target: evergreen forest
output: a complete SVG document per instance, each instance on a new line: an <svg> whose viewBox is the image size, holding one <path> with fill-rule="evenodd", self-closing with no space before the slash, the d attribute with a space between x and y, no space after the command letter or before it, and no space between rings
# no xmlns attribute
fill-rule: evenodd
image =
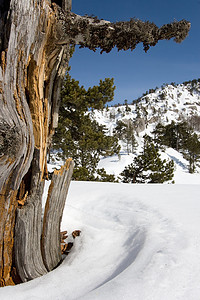
<svg viewBox="0 0 200 300"><path fill-rule="evenodd" d="M153 183L174 182L173 177L176 167L172 159L162 159L161 155L167 148L171 148L179 152L189 162L187 167L189 174L198 171L200 159L200 144L199 131L200 117L198 113L193 114L198 107L198 99L200 80L185 81L180 87L173 83L169 85L164 85L160 88L152 89L130 105L126 99L123 105L111 106L110 102L114 99L114 79L107 78L100 80L98 85L86 89L67 73L61 94L61 102L59 114L59 123L54 136L50 157L52 162L64 160L71 156L75 162L75 167L72 180L91 181L102 181L136 183ZM131 164L127 164L122 172L117 176L98 166L100 161L109 156L121 158L123 154L132 155L133 159ZM189 96L195 96L194 100L188 102ZM178 105L184 107L179 110Z"/></svg>

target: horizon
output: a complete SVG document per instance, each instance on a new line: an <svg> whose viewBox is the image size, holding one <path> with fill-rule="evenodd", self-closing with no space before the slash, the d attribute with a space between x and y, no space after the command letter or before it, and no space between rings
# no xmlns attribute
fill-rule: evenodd
<svg viewBox="0 0 200 300"><path fill-rule="evenodd" d="M71 66L70 75L86 88L99 84L100 79L110 78L114 78L114 84L116 87L114 100L110 104L124 103L125 98L129 103L142 96L142 94L151 89L173 82L180 84L183 82L199 78L200 60L199 54L200 46L200 42L197 38L199 34L200 28L199 18L200 4L200 0L185 1L177 0L175 3L171 0L167 2L154 0L150 3L146 0L135 0L134 2L130 0L126 0L122 2L119 0L109 0L95 1L91 2L87 0L83 3L76 0L72 0L72 11L77 14L84 15L94 15L100 18L114 22L122 20L128 20L133 17L146 21L154 22L158 26L172 22L176 19L178 21L185 19L191 22L191 29L187 38L180 45L172 41L160 41L155 47L151 47L146 54L143 50L142 44L138 45L134 51L121 51L119 52L115 49L108 53L100 54L99 49L95 52L87 49L80 49L77 45L69 65Z"/></svg>

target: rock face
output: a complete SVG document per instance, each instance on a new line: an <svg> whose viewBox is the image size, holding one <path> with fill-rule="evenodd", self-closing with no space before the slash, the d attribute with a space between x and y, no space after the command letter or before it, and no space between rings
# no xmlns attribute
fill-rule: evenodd
<svg viewBox="0 0 200 300"><path fill-rule="evenodd" d="M54 182L57 182L56 176L63 180L62 186L51 185L45 213L43 229L41 227L41 201L44 185L44 181L48 176L46 155L51 143L51 139L58 121L59 97L62 82L70 55L70 44L79 44L94 51L98 46L104 51L109 52L115 45L120 50L134 49L138 43L143 42L145 52L150 46L154 46L160 39L169 39L174 37L178 43L187 36L190 26L189 22L184 21L172 23L159 28L155 24L134 20L114 24L101 20L78 16L70 12L71 0L54 1L46 0L0 0L0 56L1 60L0 69L0 286L13 284L12 275L12 268L14 264L22 281L26 281L44 274L56 266L61 256L58 249L59 227L61 216L55 209L55 214L51 214L52 205L63 207L73 167L73 162L67 163L59 174L55 174ZM48 242L46 237L52 237L53 246ZM52 231L52 227L47 225L52 222L57 229ZM16 239L13 253L14 237L14 227ZM54 204L50 197L54 197ZM42 233L42 247L41 244L41 231ZM14 263L11 258L15 257ZM49 259L50 254L53 258Z"/></svg>

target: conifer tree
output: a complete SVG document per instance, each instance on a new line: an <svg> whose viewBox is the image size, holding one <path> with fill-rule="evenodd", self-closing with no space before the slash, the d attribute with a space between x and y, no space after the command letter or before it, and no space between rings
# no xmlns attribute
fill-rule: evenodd
<svg viewBox="0 0 200 300"><path fill-rule="evenodd" d="M127 146L127 153L129 154L130 152L133 153L137 145L137 144L134 133L134 127L132 122L130 120L127 125L126 123L126 127L124 131L124 141L126 142Z"/></svg>
<svg viewBox="0 0 200 300"><path fill-rule="evenodd" d="M165 137L164 132L165 134L165 126L160 123L158 123L155 128L153 132L152 133L154 134L154 138L153 140L156 145L159 145L160 149L163 150L164 150L164 147L162 146L166 145Z"/></svg>
<svg viewBox="0 0 200 300"><path fill-rule="evenodd" d="M184 147L183 154L185 158L189 161L189 165L188 168L190 173L194 173L196 168L197 163L200 161L200 142L196 133L192 133L194 134L189 135L185 142Z"/></svg>
<svg viewBox="0 0 200 300"><path fill-rule="evenodd" d="M188 168L190 173L194 173L196 166L196 165L200 159L200 142L196 133L194 133L192 128L187 122L175 123L173 120L171 123L165 126L159 123L153 132L154 134L154 142L161 147L164 145L168 147L171 147L176 150L181 152L184 156L189 162L189 164Z"/></svg>
<svg viewBox="0 0 200 300"><path fill-rule="evenodd" d="M158 150L151 141L147 135L144 139L144 143L143 152L135 158L132 164L128 165L120 175L122 176L122 181L126 183L161 183L172 180L173 176L174 168L174 162L172 161L167 162L165 159L161 161L160 155Z"/></svg>
<svg viewBox="0 0 200 300"><path fill-rule="evenodd" d="M1 121L0 130L0 142L2 146L0 150L0 279L0 286L13 284L15 269L23 282L45 274L61 263L60 234L60 223L62 216L62 211L54 208L64 207L66 196L66 189L69 185L73 163L66 163L61 170L55 176L55 181L64 184L51 184L45 209L45 218L41 219L41 206L44 187L44 182L47 177L47 154L57 123L59 104L60 88L70 55L69 50L71 45L80 45L94 51L98 48L107 53L115 47L119 50L134 50L138 44L142 42L145 51L157 44L159 40L174 38L177 43L185 39L190 28L190 23L184 20L159 27L149 21L143 22L137 19L132 19L127 22L119 22L113 23L95 18L77 15L71 11L71 0L39 0L0 0L0 54L1 60L0 71L1 85L0 89L1 101L0 117Z"/></svg>
<svg viewBox="0 0 200 300"><path fill-rule="evenodd" d="M79 87L79 82L71 78L69 74L67 74L62 92L61 93L61 102L59 116L59 123L53 141L53 149L61 150L57 153L63 160L67 157L73 157L75 164L75 168L73 178L79 180L95 180L94 173L101 156L107 156L119 153L120 148L118 144L118 140L116 136L107 136L105 127L99 124L89 116L88 111L92 109L102 109L106 103L113 100L114 92L113 79L106 78L104 81L100 80L99 86L90 87L87 91L83 86Z"/></svg>
<svg viewBox="0 0 200 300"><path fill-rule="evenodd" d="M128 104L128 100L126 99L124 100L125 110L127 113L131 111L131 109Z"/></svg>
<svg viewBox="0 0 200 300"><path fill-rule="evenodd" d="M134 133L134 128L133 124L129 119L129 122L127 123L122 122L124 121L118 120L116 123L115 131L115 135L124 142L126 143L126 148L128 155L131 151L132 154L137 146L137 144L136 139Z"/></svg>
<svg viewBox="0 0 200 300"><path fill-rule="evenodd" d="M121 138L123 134L126 127L126 125L123 121L119 120L116 121L116 126L114 130L115 134L118 138Z"/></svg>

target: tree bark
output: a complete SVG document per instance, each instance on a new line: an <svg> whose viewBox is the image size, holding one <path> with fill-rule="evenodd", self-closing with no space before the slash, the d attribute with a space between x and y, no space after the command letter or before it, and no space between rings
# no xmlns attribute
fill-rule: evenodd
<svg viewBox="0 0 200 300"><path fill-rule="evenodd" d="M46 207L45 208L43 227L42 240L42 252L44 263L48 271L53 270L60 262L62 258L61 257L60 225L64 208L65 203L66 195L68 191L70 182L72 175L74 163L70 158L59 171L54 171L49 190ZM59 201L55 201L56 198Z"/></svg>
<svg viewBox="0 0 200 300"><path fill-rule="evenodd" d="M82 47L86 47L95 51L97 47L104 51L108 52L115 46L120 50L134 49L138 43L143 42L145 52L159 40L174 38L178 43L186 37L191 24L185 20L166 25L160 28L148 22L144 23L138 20L132 20L128 22L119 22L115 24L95 18L81 17L70 12L71 1L67 0L51 2L50 0L0 0L0 56L1 60L0 73L0 286L13 284L11 273L13 262L12 258L14 254L17 269L23 282L44 274L58 265L61 255L58 236L64 202L74 164L68 162L54 179L55 187L51 189L45 210L44 226L41 225L41 202L44 186L44 182L48 177L46 156L58 120L59 98L61 86L70 56L70 44L78 44ZM52 215L52 208L55 204L56 213ZM50 225L55 223L55 231ZM52 239L53 245L47 240ZM42 235L42 250L40 241ZM68 9L65 12L62 7ZM55 189L58 182L58 190ZM13 254L14 238L15 246Z"/></svg>
<svg viewBox="0 0 200 300"><path fill-rule="evenodd" d="M54 171L51 182L48 194L43 221L43 229L41 221L42 220L41 213L42 209L41 204L41 200L43 188L43 184L36 184L37 188L33 190L33 194L27 200L27 204L20 209L17 209L17 215L15 229L16 234L15 237L15 262L18 274L23 282L33 279L45 274L49 271L53 270L62 260L61 252L60 233L60 225L61 221L66 198L73 170L73 162L70 158L62 168L58 171ZM41 238L41 231L42 233L42 241Z"/></svg>
<svg viewBox="0 0 200 300"><path fill-rule="evenodd" d="M69 57L69 45L61 45L57 43L59 38L56 33L56 16L52 9L50 1L39 1L11 0L9 10L4 12L2 26L4 21L5 28L10 28L9 39L1 35L0 102L0 188L1 192L0 205L0 278L1 286L13 284L11 274L14 237L14 226L17 221L16 236L29 241L29 245L24 248L17 242L15 250L21 258L30 248L33 242L34 251L25 259L29 260L29 265L33 264L32 279L47 272L41 254L40 243L41 233L40 229L41 219L41 200L43 191L44 181L47 177L47 168L46 155L58 119L59 99L60 90ZM15 213L17 208L24 200L26 209L19 209L16 220ZM24 225L20 224L23 213L25 218ZM28 221L29 229L25 228ZM31 279L29 274L27 280Z"/></svg>

